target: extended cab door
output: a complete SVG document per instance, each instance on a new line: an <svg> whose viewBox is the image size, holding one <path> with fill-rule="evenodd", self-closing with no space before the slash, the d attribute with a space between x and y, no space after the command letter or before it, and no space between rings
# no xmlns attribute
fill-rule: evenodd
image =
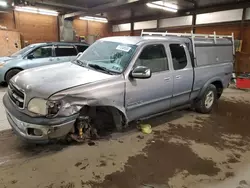
<svg viewBox="0 0 250 188"><path fill-rule="evenodd" d="M125 104L129 120L133 120L150 115L156 113L160 112L170 107L170 102L172 95L173 83L173 79L171 71L169 69L169 60L165 48L164 44L158 43L160 44L153 44L144 46L141 51L133 67L134 68L138 66L144 66L150 68L152 72L151 78L145 79L135 79L129 77L126 81L126 89Z"/></svg>
<svg viewBox="0 0 250 188"><path fill-rule="evenodd" d="M184 104L189 102L190 98L190 94L192 90L193 82L193 69L190 57L189 52L185 44L177 43L170 43L169 46L170 51L172 59L173 75L174 84L173 91L173 97L171 101L171 107L175 107L180 105L184 105Z"/></svg>
<svg viewBox="0 0 250 188"><path fill-rule="evenodd" d="M49 65L55 63L55 59L54 59L52 51L53 47L52 45L45 45L47 46L42 46L38 47L31 52L26 56L27 62L27 67L29 68L40 67L38 66Z"/></svg>
<svg viewBox="0 0 250 188"><path fill-rule="evenodd" d="M55 50L56 62L59 63L65 62L73 60L76 56L77 55L77 51L75 47L76 46L70 45L57 45L56 47L55 45Z"/></svg>

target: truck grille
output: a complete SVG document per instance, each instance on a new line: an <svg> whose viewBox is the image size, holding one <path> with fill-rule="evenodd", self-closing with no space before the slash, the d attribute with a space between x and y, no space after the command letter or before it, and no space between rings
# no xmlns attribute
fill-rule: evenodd
<svg viewBox="0 0 250 188"><path fill-rule="evenodd" d="M8 94L10 98L13 102L14 103L20 108L24 108L24 100L25 96L23 92L21 92L18 88L13 85L14 84L9 83L8 92Z"/></svg>

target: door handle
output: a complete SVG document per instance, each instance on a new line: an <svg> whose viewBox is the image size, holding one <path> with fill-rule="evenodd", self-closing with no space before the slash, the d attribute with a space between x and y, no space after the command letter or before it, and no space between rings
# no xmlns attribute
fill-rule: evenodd
<svg viewBox="0 0 250 188"><path fill-rule="evenodd" d="M181 75L177 75L176 78L177 79L181 79L183 77Z"/></svg>
<svg viewBox="0 0 250 188"><path fill-rule="evenodd" d="M60 58L57 58L57 60L60 60Z"/></svg>
<svg viewBox="0 0 250 188"><path fill-rule="evenodd" d="M170 81L170 77L167 77L163 79L166 81Z"/></svg>
<svg viewBox="0 0 250 188"><path fill-rule="evenodd" d="M48 59L51 61L53 61L53 59Z"/></svg>

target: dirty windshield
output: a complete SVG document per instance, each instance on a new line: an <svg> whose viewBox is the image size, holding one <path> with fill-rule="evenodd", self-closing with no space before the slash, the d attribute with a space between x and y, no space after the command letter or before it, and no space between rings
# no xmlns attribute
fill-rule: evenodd
<svg viewBox="0 0 250 188"><path fill-rule="evenodd" d="M86 65L95 69L97 69L103 71L115 73L122 73L125 69L129 63L135 51L136 47L136 45L125 44L121 43L106 41L97 41L87 49L84 53L79 59L78 64L83 66ZM85 64L80 64L79 61L83 63Z"/></svg>
<svg viewBox="0 0 250 188"><path fill-rule="evenodd" d="M34 48L35 48L36 45L31 45L27 46L24 48L18 51L11 55L11 57L20 57L26 53L27 52Z"/></svg>

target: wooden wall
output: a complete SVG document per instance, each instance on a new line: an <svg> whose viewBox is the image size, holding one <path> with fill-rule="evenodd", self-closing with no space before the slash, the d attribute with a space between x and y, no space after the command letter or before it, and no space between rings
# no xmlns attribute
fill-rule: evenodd
<svg viewBox="0 0 250 188"><path fill-rule="evenodd" d="M8 13L0 13L0 25L7 27L8 30L12 31L16 31L20 33L22 41L27 41L29 44L34 43L43 42L58 41L59 39L58 22L58 18L55 16L51 16L36 14L21 12L16 11L12 11ZM97 38L105 37L111 35L109 31L109 24L96 22L87 21L81 20L77 18L73 22L73 26L75 31L77 35L83 36L92 35L98 36Z"/></svg>
<svg viewBox="0 0 250 188"><path fill-rule="evenodd" d="M49 16L45 15L35 14L20 12L15 11L16 29L17 30L19 31L21 35L23 40L28 42L29 44L43 42L47 42L58 41L58 21L56 16Z"/></svg>
<svg viewBox="0 0 250 188"><path fill-rule="evenodd" d="M77 18L73 22L74 31L75 30L77 35L81 36L85 36L92 35L97 36L97 38L99 38L106 37L111 35L111 33L109 29L109 24L105 23L89 21L81 20Z"/></svg>
<svg viewBox="0 0 250 188"><path fill-rule="evenodd" d="M7 27L8 30L13 30L15 29L15 25L13 19L13 14L14 16L13 12L10 12L6 13L0 13L0 25Z"/></svg>
<svg viewBox="0 0 250 188"><path fill-rule="evenodd" d="M0 30L0 57L3 56L9 56L15 52L21 49L21 46L20 33L15 31Z"/></svg>
<svg viewBox="0 0 250 188"><path fill-rule="evenodd" d="M129 31L124 31L120 32L114 32L113 31L112 36L130 36L131 34L131 32ZM137 36L136 34L135 36Z"/></svg>

